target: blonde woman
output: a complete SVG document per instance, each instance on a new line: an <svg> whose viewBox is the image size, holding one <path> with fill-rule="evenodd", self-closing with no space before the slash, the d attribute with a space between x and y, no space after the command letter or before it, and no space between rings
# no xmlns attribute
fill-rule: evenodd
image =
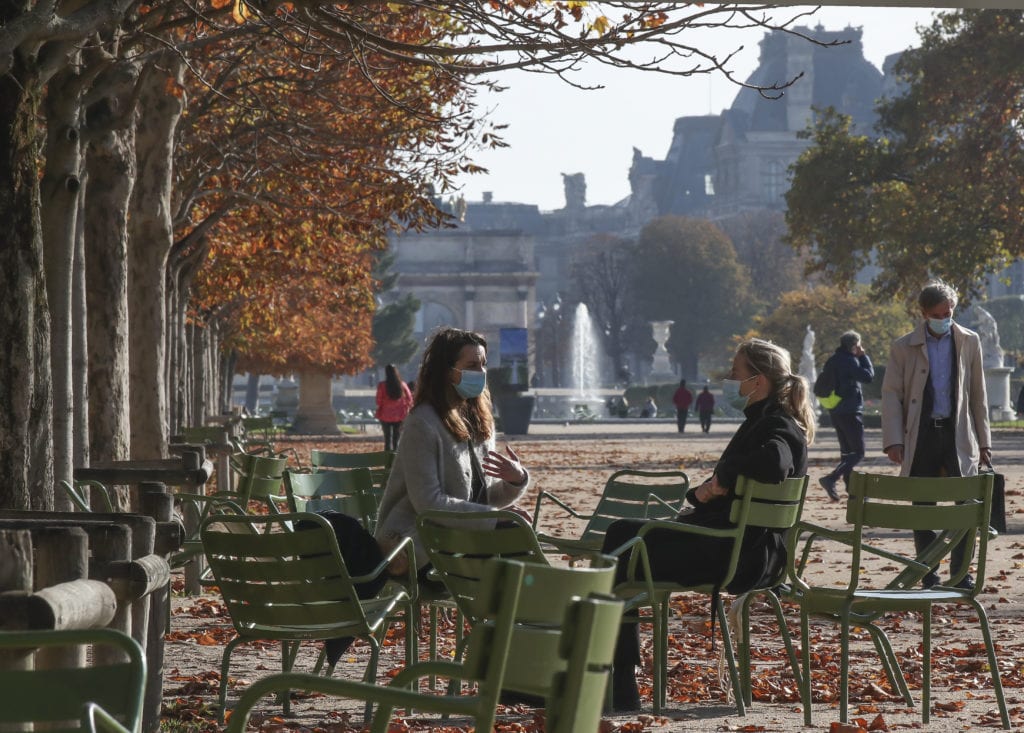
<svg viewBox="0 0 1024 733"><path fill-rule="evenodd" d="M711 477L686 494L692 509L679 515L678 522L709 527L730 527L730 505L737 479L742 475L765 483L777 483L789 477L806 475L807 447L814 437L814 415L809 404L806 380L792 373L789 352L770 342L752 338L739 345L733 360L730 375L723 383L723 398L746 415L744 420L722 454ZM654 529L645 536L653 579L679 582L688 585L718 582L725 575L731 548L731 540ZM786 560L782 532L752 526L746 532L735 577L726 590L733 594L761 586ZM627 622L620 628L613 671L613 707L619 711L639 710L640 702L635 679L635 665L640 663L637 623ZM607 530L604 551L612 551L637 535L643 520L618 520ZM627 553L620 560L617 579L625 581Z"/></svg>

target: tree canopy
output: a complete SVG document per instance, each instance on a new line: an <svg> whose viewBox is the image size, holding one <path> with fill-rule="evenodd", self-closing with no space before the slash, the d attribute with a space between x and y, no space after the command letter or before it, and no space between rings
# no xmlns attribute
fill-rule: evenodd
<svg viewBox="0 0 1024 733"><path fill-rule="evenodd" d="M737 259L732 242L719 228L709 221L675 216L665 216L654 220L642 229L636 246L633 290L638 311L648 320L672 320L671 337L666 346L676 361L683 365L685 376L696 375L697 360L716 346L726 344L733 334L743 329L755 309L749 272Z"/></svg>
<svg viewBox="0 0 1024 733"><path fill-rule="evenodd" d="M816 336L814 350L816 363L819 368L838 346L840 334L852 329L861 334L862 343L874 362L883 364L887 362L889 347L892 341L910 331L914 324L901 303L875 298L867 287L819 286L814 288L791 291L782 295L777 306L766 315L755 320L755 328L748 335L769 339L789 350L796 369L803 346L807 325L811 326Z"/></svg>
<svg viewBox="0 0 1024 733"><path fill-rule="evenodd" d="M894 69L903 83L896 94L878 105L880 138L853 133L849 119L823 110L809 134L814 143L793 166L793 184L786 197L790 243L810 252L809 270L824 272L833 282L850 283L865 264L878 266L873 285L884 295L911 294L930 276L940 276L969 297L980 290L984 275L998 271L1024 254L1024 186L1019 172L1024 165L1024 11L962 10L938 16L931 27L923 30L921 47L905 52Z"/></svg>

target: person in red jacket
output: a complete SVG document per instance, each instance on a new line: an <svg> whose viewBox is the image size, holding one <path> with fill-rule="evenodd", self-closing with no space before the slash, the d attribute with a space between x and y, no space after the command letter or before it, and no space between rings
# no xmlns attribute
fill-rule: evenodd
<svg viewBox="0 0 1024 733"><path fill-rule="evenodd" d="M408 414L413 404L413 398L409 387L401 380L397 368L392 364L387 364L385 371L386 378L377 384L376 401L377 406L375 417L381 422L385 443L385 450L397 450L400 428L402 422Z"/></svg>
<svg viewBox="0 0 1024 733"><path fill-rule="evenodd" d="M710 392L709 388L706 384L701 393L697 396L695 406L699 416L702 431L709 434L715 402L714 396Z"/></svg>
<svg viewBox="0 0 1024 733"><path fill-rule="evenodd" d="M686 388L686 380L682 379L672 398L677 411L677 429L680 434L684 432L689 409L693 399L693 394Z"/></svg>

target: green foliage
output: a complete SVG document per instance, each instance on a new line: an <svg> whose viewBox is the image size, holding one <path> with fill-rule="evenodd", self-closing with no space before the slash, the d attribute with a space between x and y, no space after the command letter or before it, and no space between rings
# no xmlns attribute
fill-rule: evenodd
<svg viewBox="0 0 1024 733"><path fill-rule="evenodd" d="M372 333L375 344L373 350L373 357L376 364L404 364L411 360L420 345L413 337L415 316L420 307L420 301L409 293L401 299L380 308L374 315L372 325Z"/></svg>
<svg viewBox="0 0 1024 733"><path fill-rule="evenodd" d="M869 263L880 267L873 285L884 295L912 294L928 276L941 276L967 297L978 292L985 274L998 271L1024 253L1024 192L1019 173L1024 167L1024 137L1020 132L1024 109L1024 11L962 10L938 16L931 27L923 31L921 47L904 53L896 68L905 83L902 96L886 99L879 106L881 140L852 134L848 120L829 112L823 113L810 134L814 143L793 166L793 186L787 195L789 242L811 253L810 270L825 272L831 281L850 284L859 269Z"/></svg>
<svg viewBox="0 0 1024 733"><path fill-rule="evenodd" d="M731 240L710 221L671 216L654 219L642 230L637 244L634 273L634 290L637 309L645 320L674 320L671 336L666 346L677 362L682 363L685 375L694 375L699 356L727 343L732 335L744 329L755 310L750 277L745 267L738 261Z"/></svg>
<svg viewBox="0 0 1024 733"><path fill-rule="evenodd" d="M816 288L785 293L774 311L759 320L754 335L771 340L788 349L794 361L793 368L797 368L808 324L816 333L814 353L816 364L819 368L838 346L841 333L853 329L861 334L863 346L873 361L883 365L887 361L889 348L892 341L910 331L914 324L900 304L874 298L865 287L849 289L837 286L821 286Z"/></svg>

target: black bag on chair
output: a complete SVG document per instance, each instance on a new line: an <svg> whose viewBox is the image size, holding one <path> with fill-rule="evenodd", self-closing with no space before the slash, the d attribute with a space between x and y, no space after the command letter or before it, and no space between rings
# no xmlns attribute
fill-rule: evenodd
<svg viewBox="0 0 1024 733"><path fill-rule="evenodd" d="M1005 505L1005 478L1003 474L994 471L993 466L985 466L981 473L992 473L994 477L990 519L989 523L991 527L1001 534L1007 533Z"/></svg>

